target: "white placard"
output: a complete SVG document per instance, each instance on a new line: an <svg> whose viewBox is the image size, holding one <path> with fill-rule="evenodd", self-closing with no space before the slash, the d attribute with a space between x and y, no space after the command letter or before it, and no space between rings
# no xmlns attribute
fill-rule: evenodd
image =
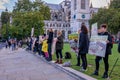
<svg viewBox="0 0 120 80"><path fill-rule="evenodd" d="M91 34L93 36L99 35L98 34L98 30L97 23L95 23L92 25Z"/></svg>
<svg viewBox="0 0 120 80"><path fill-rule="evenodd" d="M89 47L89 54L96 55L96 56L105 57L106 47L107 42L106 44L106 42L108 38L108 36L91 36Z"/></svg>

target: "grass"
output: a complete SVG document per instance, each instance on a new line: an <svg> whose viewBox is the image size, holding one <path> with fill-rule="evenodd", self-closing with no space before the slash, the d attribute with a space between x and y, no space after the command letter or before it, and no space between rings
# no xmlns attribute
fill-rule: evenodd
<svg viewBox="0 0 120 80"><path fill-rule="evenodd" d="M79 66L75 66L77 62L77 57L75 53L73 51L72 53L69 45L70 44L64 44L63 55L64 56L65 56L65 52L68 52L66 51L71 52L72 57L73 58L68 60L64 59L63 58L63 62L69 61L70 60L72 64L71 68L72 68L78 71L80 70L80 67ZM116 43L112 49L112 55L109 56L109 74L117 58L120 57L120 55L117 51L117 45ZM94 71L95 67L95 56L87 54L88 68L89 69L85 72L84 73L90 76L91 76L91 75ZM120 59L119 59L114 69L112 75L111 73L111 78L109 79L114 80L120 80ZM99 80L103 80L105 79L101 78L104 72L104 66L103 59L100 63L99 76L92 76L93 77ZM54 53L53 58L55 60L56 60L56 56Z"/></svg>

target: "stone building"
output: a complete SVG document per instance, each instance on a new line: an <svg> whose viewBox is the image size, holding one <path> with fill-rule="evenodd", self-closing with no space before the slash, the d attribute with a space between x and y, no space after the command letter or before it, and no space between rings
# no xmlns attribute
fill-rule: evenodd
<svg viewBox="0 0 120 80"><path fill-rule="evenodd" d="M54 37L58 36L57 35L57 31L62 31L62 33L64 37L65 41L68 41L68 34L72 33L71 32L70 24L71 12L71 2L68 0L66 0L64 1L59 4L51 4L47 3L46 5L50 8L51 18L51 20L45 20L44 22L45 24L44 29L46 34L48 34L48 31L51 27L53 29L54 33Z"/></svg>
<svg viewBox="0 0 120 80"><path fill-rule="evenodd" d="M76 33L80 28L82 23L86 23L85 24L89 29L89 25L90 13L90 6L89 8L90 1L88 0L71 0L71 12L72 10L71 15L71 28L73 33Z"/></svg>
<svg viewBox="0 0 120 80"><path fill-rule="evenodd" d="M85 23L85 24L89 30L89 20L92 18L93 14L97 13L99 8L107 8L109 5L111 0L65 0L59 4L52 4L46 3L46 4L50 9L51 16L51 20L48 20L44 21L45 25L44 27L46 35L47 33L48 35L48 31L51 27L52 28L54 32L54 36L56 37L56 34L58 30L61 30L63 33L65 41L69 40L68 39L68 34L73 33L79 32L77 31L81 28L81 24L84 23ZM99 5L100 6L96 7L95 8L95 3L96 1ZM100 5L102 3L99 2L104 1L105 3L104 5Z"/></svg>
<svg viewBox="0 0 120 80"><path fill-rule="evenodd" d="M81 24L84 23L85 23L85 24L89 30L89 21L95 13L97 13L99 8L108 8L110 4L111 0L71 0L71 29L73 33L77 32L81 27ZM96 5L97 3L97 7Z"/></svg>

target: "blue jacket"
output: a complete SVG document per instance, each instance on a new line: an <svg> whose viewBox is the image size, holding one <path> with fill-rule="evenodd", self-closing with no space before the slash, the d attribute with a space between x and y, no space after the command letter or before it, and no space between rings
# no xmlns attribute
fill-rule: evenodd
<svg viewBox="0 0 120 80"><path fill-rule="evenodd" d="M84 54L88 53L89 42L88 35L82 32L81 32L79 36L79 54Z"/></svg>

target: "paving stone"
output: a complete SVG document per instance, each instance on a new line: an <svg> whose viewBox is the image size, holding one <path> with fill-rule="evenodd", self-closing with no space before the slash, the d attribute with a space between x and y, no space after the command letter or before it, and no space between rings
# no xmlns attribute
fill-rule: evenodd
<svg viewBox="0 0 120 80"><path fill-rule="evenodd" d="M23 50L24 49L19 49L16 51L12 51L8 49L4 49L0 51L0 80L77 80L67 74L58 69L47 63L43 61L34 55Z"/></svg>

